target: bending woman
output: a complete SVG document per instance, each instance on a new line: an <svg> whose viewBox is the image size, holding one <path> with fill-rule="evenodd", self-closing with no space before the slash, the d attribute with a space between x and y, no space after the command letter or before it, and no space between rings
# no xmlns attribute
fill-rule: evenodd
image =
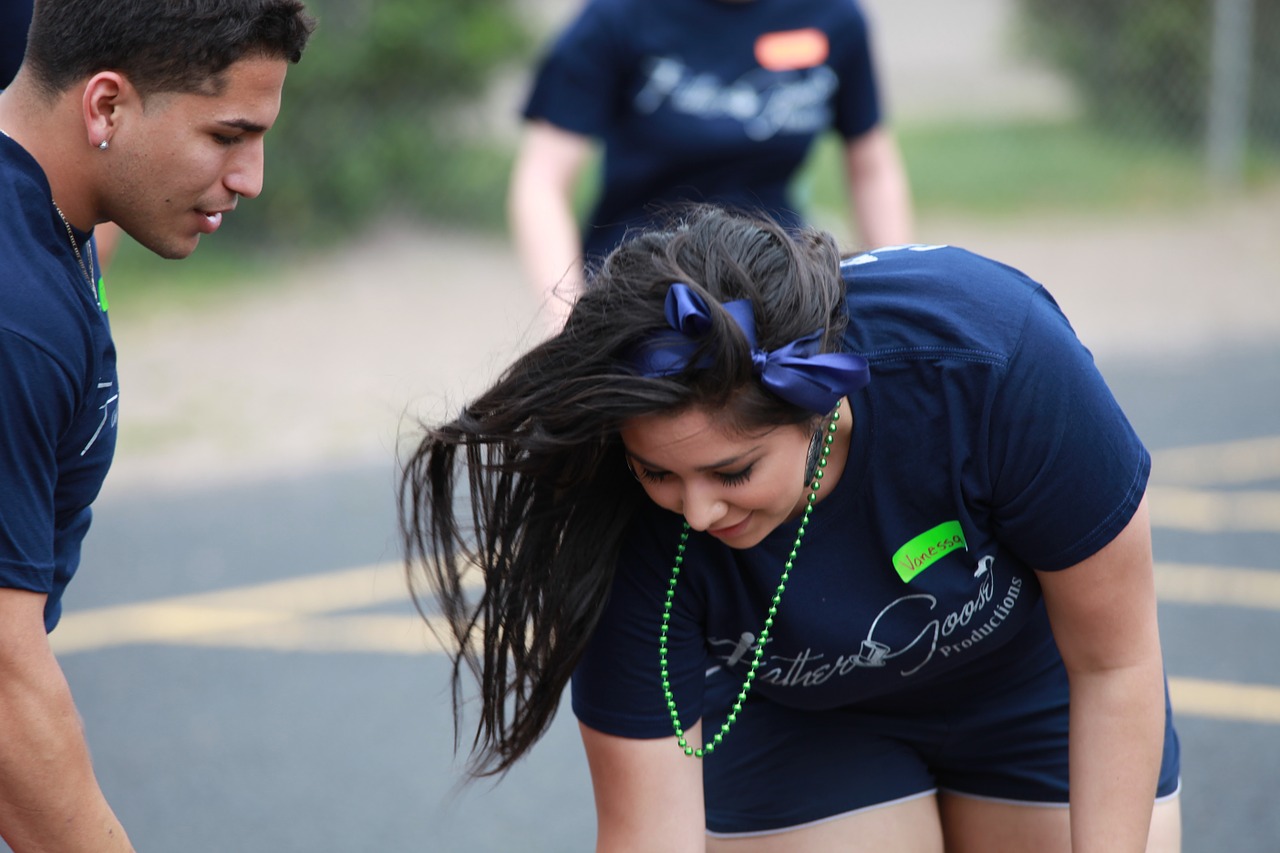
<svg viewBox="0 0 1280 853"><path fill-rule="evenodd" d="M1179 758L1162 667L1145 492L1151 460L1066 320L1044 288L1007 266L946 246L914 246L841 259L830 236L695 207L667 230L644 233L611 252L558 334L523 356L452 422L427 430L405 468L400 513L415 591L423 609L438 607L452 629L456 721L467 670L478 680L481 702L471 771L486 776L507 770L545 733L568 681L594 784L600 850L1175 851L1179 845ZM480 571L483 591L468 599L464 574Z"/></svg>

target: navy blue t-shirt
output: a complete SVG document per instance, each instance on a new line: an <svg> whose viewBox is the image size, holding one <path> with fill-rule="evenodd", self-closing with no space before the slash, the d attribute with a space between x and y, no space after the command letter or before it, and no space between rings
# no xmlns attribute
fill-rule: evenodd
<svg viewBox="0 0 1280 853"><path fill-rule="evenodd" d="M755 0L743 4L718 0L591 0L555 43L540 66L523 114L604 142L601 192L583 239L587 257L602 257L621 240L628 227L646 224L664 206L685 201L711 202L769 215L788 225L799 220L788 194L789 184L818 136L833 128L845 138L857 137L879 123L881 110L865 19L853 0Z"/></svg>
<svg viewBox="0 0 1280 853"><path fill-rule="evenodd" d="M79 565L81 543L90 525L92 501L96 498L111 462L116 442L118 393L115 350L107 317L78 264L65 228L52 204L49 183L37 162L18 144L0 133L0 505L0 586L46 593L45 625L51 631L60 617L62 592ZM85 261L91 263L93 252L89 233L74 233Z"/></svg>
<svg viewBox="0 0 1280 853"><path fill-rule="evenodd" d="M0 89L7 87L16 74L24 56L28 30L31 22L33 9L33 0L4 0L0 5Z"/></svg>
<svg viewBox="0 0 1280 853"><path fill-rule="evenodd" d="M850 320L844 347L869 359L872 379L839 423L853 432L850 457L840 481L813 511L751 691L800 709L934 707L1038 670L1056 653L1034 570L1063 570L1098 552L1126 526L1144 494L1151 460L1063 315L1046 290L1012 268L953 247L917 246L876 251L844 262ZM588 726L623 737L658 737L672 734L658 667L658 639L665 596L681 525L679 516L649 504L636 518L624 546L608 608L572 681L574 713ZM684 726L701 717L704 674L718 666L743 679L796 530L794 522L781 526L756 547L736 552L706 534L690 533L673 608L668 657L671 680Z"/></svg>

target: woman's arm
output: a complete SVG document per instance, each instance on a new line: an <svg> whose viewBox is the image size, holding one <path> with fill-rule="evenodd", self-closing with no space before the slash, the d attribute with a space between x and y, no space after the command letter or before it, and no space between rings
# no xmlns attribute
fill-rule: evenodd
<svg viewBox="0 0 1280 853"><path fill-rule="evenodd" d="M646 740L624 738L606 734L579 724L592 778L597 815L597 853L628 853L632 851L662 851L666 853L702 853L705 849L705 818L700 761L685 755L672 737ZM693 744L702 743L700 722L686 731L686 739Z"/></svg>
<svg viewBox="0 0 1280 853"><path fill-rule="evenodd" d="M573 194L582 171L592 152L592 139L539 120L527 123L519 145L508 190L507 209L509 223L525 275L543 304L550 323L559 330L583 284L583 263L581 239L573 208Z"/></svg>
<svg viewBox="0 0 1280 853"><path fill-rule="evenodd" d="M913 218L908 176L896 141L891 132L877 125L860 136L847 140L845 147L845 165L851 208L864 250L914 242Z"/></svg>
<svg viewBox="0 0 1280 853"><path fill-rule="evenodd" d="M1145 498L1129 523L1114 540L1095 555L1063 571L1038 573L1052 626L1070 681L1070 726L1071 830L1073 851L1145 851L1162 754L1165 717L1164 673L1158 631L1149 521Z"/></svg>

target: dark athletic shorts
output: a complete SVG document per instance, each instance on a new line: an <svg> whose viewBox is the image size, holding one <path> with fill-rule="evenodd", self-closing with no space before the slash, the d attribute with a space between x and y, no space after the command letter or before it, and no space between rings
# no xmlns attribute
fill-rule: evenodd
<svg viewBox="0 0 1280 853"><path fill-rule="evenodd" d="M708 833L715 835L752 835L786 830L941 791L1027 805L1065 806L1068 801L1068 711L1066 675L1055 649L1030 677L998 689L949 690L944 707L938 706L937 691L920 691L916 697L895 697L894 702L823 711L799 710L782 706L752 692L720 747L703 761ZM708 675L706 702L711 709L703 723L704 737L718 730L741 685L741 679L716 671ZM1179 748L1166 691L1166 734L1158 798L1175 796L1179 785Z"/></svg>

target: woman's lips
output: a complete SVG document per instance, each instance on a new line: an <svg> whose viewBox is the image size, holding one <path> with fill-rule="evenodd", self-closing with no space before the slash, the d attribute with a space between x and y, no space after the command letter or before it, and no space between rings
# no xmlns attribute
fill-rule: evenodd
<svg viewBox="0 0 1280 853"><path fill-rule="evenodd" d="M751 517L750 513L741 520L733 525L707 530L710 535L723 539L732 537L743 532Z"/></svg>

